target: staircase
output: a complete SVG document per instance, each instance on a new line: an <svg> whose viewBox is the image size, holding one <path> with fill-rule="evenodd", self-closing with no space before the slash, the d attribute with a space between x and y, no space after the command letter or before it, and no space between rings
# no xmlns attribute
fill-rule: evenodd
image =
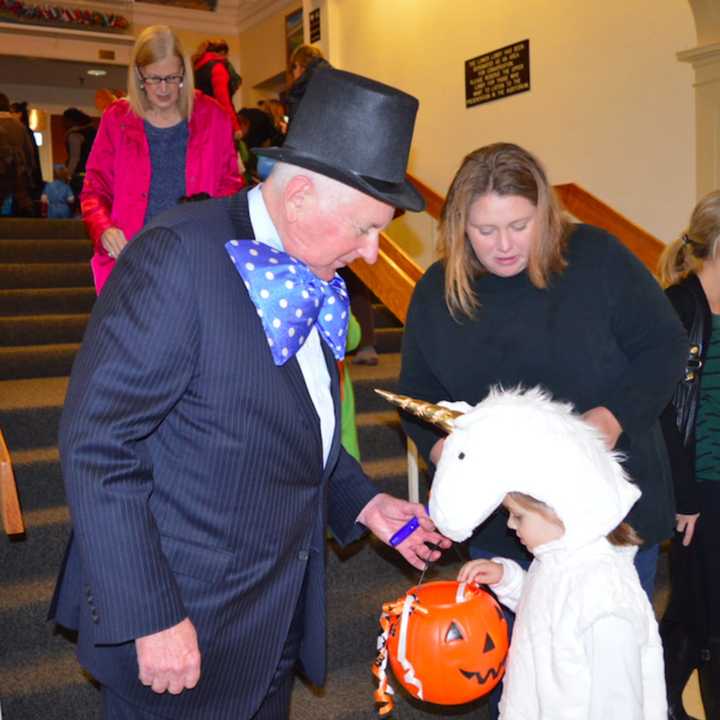
<svg viewBox="0 0 720 720"><path fill-rule="evenodd" d="M76 662L72 641L46 623L47 610L69 531L69 520L58 459L57 430L70 369L95 297L89 270L90 246L81 223L69 221L3 220L0 224L0 425L12 457L27 533L18 539L0 538L0 714L6 720L97 720L100 716L99 691ZM298 681L293 698L291 720L363 720L377 717L372 697L375 685L371 672L382 602L395 599L418 580L418 573L386 546L367 539L343 550L328 541L329 678L326 688L320 692ZM372 391L374 387L397 389L401 329L383 307L376 307L378 367L350 366L355 386L359 438L366 471L382 490L407 497L405 445L396 412ZM448 713L407 699L393 682L398 691L395 718L470 717L476 720L486 716L470 707ZM460 560L450 552L427 577L453 576Z"/></svg>
<svg viewBox="0 0 720 720"><path fill-rule="evenodd" d="M89 265L91 246L81 221L4 219L0 223L0 377L4 380L61 376L68 375L95 297Z"/></svg>
<svg viewBox="0 0 720 720"><path fill-rule="evenodd" d="M10 450L26 526L26 536L15 539L0 538L0 702L4 719L97 718L97 695L75 660L72 646L44 621L68 533L68 516L57 453L57 429L73 357L79 345L95 297L88 261L92 250L81 221L0 220L0 425Z"/></svg>

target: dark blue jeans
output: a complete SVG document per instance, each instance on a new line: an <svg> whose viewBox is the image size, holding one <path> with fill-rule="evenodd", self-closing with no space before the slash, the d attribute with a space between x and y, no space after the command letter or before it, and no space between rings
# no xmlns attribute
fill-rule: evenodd
<svg viewBox="0 0 720 720"><path fill-rule="evenodd" d="M652 603L659 550L658 544L649 546L638 551L635 557L635 564L639 577L641 585ZM498 707L502 691L502 681L488 696L488 704L490 720L497 720L499 713ZM508 624L508 631L511 638L514 624L515 614L501 605L502 610ZM482 558L491 559L495 554L471 547L470 552L472 559ZM517 560L517 562L527 571L531 560Z"/></svg>

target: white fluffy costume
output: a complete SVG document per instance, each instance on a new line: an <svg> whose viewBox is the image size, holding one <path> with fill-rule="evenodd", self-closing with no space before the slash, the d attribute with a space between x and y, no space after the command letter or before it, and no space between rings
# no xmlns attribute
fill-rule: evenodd
<svg viewBox="0 0 720 720"><path fill-rule="evenodd" d="M505 566L502 581L492 588L501 602L517 613L500 707L501 720L667 720L661 640L652 608L642 589L633 562L635 548L612 546L605 537L621 522L641 493L629 482L615 454L607 450L599 433L577 416L570 405L554 402L539 389L525 391L494 391L474 408L453 403L450 407L469 411L454 421L455 429L447 438L433 484L429 514L445 536L462 541L499 506L508 491L528 494L550 506L564 523L565 535L533 549L535 559L526 574L514 561L495 558Z"/></svg>

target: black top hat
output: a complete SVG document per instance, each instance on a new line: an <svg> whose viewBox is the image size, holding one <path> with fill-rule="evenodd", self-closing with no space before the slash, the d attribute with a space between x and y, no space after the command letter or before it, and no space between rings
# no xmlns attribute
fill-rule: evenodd
<svg viewBox="0 0 720 720"><path fill-rule="evenodd" d="M358 75L328 67L317 70L310 82L282 147L253 148L254 153L312 170L341 182L396 207L417 211L424 210L424 201L417 191L406 179L407 162L418 105L417 99L397 89Z"/></svg>

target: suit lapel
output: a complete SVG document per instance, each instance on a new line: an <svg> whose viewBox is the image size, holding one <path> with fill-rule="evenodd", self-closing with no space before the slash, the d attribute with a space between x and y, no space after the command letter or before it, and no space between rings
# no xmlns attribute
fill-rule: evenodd
<svg viewBox="0 0 720 720"><path fill-rule="evenodd" d="M339 375L337 363L331 351L325 342L321 340L321 344L326 363L331 380L331 391L333 400L335 419L335 425L332 443L323 475L323 480L327 477L337 461L341 445L341 419L340 382L342 381Z"/></svg>
<svg viewBox="0 0 720 720"><path fill-rule="evenodd" d="M316 447L320 458L320 463L322 463L322 439L320 427L320 421L311 397L308 391L306 383L299 364L296 357L293 357L280 368L295 399L300 410L312 429Z"/></svg>

